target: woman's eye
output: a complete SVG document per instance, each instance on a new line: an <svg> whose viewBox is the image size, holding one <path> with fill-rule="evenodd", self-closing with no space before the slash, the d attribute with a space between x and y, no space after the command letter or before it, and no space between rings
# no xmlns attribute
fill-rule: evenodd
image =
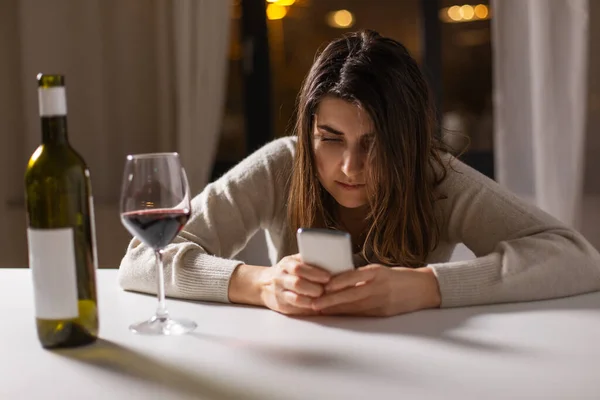
<svg viewBox="0 0 600 400"><path fill-rule="evenodd" d="M326 137L324 137L320 139L324 142L342 142L342 139L336 138Z"/></svg>

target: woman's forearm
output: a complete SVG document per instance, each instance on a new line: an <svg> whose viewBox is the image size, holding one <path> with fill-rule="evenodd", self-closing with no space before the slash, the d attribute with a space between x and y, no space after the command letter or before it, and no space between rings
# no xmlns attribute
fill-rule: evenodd
<svg viewBox="0 0 600 400"><path fill-rule="evenodd" d="M233 303L248 304L250 305L265 306L262 296L262 290L267 282L265 277L269 270L269 267L240 264L234 271L230 279L228 293L229 301Z"/></svg>

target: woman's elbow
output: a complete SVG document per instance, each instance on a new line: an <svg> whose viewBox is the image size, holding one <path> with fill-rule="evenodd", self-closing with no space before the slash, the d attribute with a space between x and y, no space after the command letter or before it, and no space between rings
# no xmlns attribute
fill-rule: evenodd
<svg viewBox="0 0 600 400"><path fill-rule="evenodd" d="M575 236L570 238L574 246L571 254L564 259L567 268L571 274L577 274L577 281L581 283L582 292L600 291L600 254L582 235L577 233Z"/></svg>

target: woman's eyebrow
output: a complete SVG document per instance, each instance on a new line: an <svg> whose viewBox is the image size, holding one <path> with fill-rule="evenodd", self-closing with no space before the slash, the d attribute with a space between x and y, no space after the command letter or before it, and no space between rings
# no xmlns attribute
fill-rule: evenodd
<svg viewBox="0 0 600 400"><path fill-rule="evenodd" d="M319 124L318 123L317 128L328 132L332 134L343 136L345 134L344 133L336 129L335 129L328 125L324 124ZM366 132L368 133L364 133L361 137L361 139L366 140L371 140L373 139L375 135L371 132Z"/></svg>
<svg viewBox="0 0 600 400"><path fill-rule="evenodd" d="M316 127L320 129L336 135L344 135L344 133L331 127L331 126L323 124L320 124Z"/></svg>

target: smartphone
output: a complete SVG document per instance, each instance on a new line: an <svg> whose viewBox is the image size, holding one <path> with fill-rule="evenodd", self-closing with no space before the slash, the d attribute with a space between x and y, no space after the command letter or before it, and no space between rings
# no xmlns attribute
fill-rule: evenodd
<svg viewBox="0 0 600 400"><path fill-rule="evenodd" d="M346 232L326 229L306 228L301 228L297 230L297 241L300 254L304 263L321 268L329 272L333 275L346 271L354 269L351 239L350 234Z"/></svg>

